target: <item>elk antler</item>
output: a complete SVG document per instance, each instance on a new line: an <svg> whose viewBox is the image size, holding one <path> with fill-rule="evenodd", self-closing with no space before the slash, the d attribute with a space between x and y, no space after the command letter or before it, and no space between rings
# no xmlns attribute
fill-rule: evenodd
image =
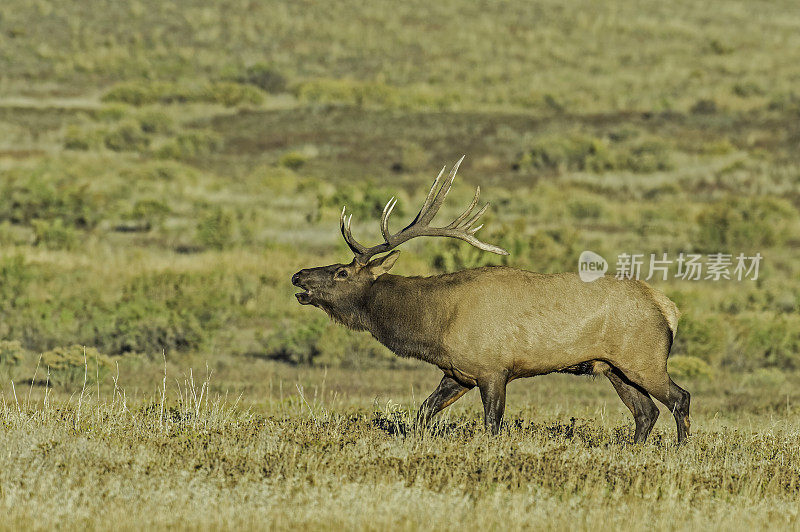
<svg viewBox="0 0 800 532"><path fill-rule="evenodd" d="M504 249L478 240L474 235L483 225L472 227L488 208L489 203L486 204L473 215L469 217L478 202L481 188L477 187L474 197L467 209L446 227L430 227L429 224L435 216L449 192L459 167L465 156L462 156L455 165L446 179L442 180L446 167L443 167L434 182L418 214L409 225L397 233L391 234L388 227L388 220L397 201L393 196L383 209L380 225L384 240L382 244L367 248L353 238L350 227L352 215L346 216L346 206L342 211L340 218L340 228L344 239L355 255L356 261L363 265L374 255L386 252L413 238L423 236L441 236L461 239L480 249L502 255L510 254Z"/></svg>

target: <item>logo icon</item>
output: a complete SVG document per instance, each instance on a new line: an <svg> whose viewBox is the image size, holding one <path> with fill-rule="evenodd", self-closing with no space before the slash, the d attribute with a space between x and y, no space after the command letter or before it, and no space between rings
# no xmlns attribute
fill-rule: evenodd
<svg viewBox="0 0 800 532"><path fill-rule="evenodd" d="M604 276L608 269L608 263L603 257L596 253L588 250L585 250L580 254L578 264L578 272L582 281L587 282L591 282Z"/></svg>

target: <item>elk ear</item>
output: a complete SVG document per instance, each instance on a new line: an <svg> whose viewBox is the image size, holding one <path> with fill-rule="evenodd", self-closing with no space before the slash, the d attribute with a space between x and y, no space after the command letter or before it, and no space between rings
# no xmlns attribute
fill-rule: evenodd
<svg viewBox="0 0 800 532"><path fill-rule="evenodd" d="M384 273L388 272L394 265L399 255L400 251L396 250L384 256L373 259L366 266L366 267L373 278L376 278Z"/></svg>

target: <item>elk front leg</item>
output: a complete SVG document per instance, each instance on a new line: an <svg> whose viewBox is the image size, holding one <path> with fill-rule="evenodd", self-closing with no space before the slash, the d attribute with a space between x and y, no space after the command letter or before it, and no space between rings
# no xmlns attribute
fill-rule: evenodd
<svg viewBox="0 0 800 532"><path fill-rule="evenodd" d="M504 412L507 379L496 377L477 382L478 383L484 408L484 415L485 427L494 435L498 434Z"/></svg>
<svg viewBox="0 0 800 532"><path fill-rule="evenodd" d="M417 424L420 426L427 426L433 416L454 402L472 388L471 386L464 386L451 377L445 375L438 386L420 407L417 417Z"/></svg>

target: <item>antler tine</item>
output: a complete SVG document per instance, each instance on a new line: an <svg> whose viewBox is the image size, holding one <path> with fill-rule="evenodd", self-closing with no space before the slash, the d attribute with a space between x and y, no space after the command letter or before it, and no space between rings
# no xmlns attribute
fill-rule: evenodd
<svg viewBox="0 0 800 532"><path fill-rule="evenodd" d="M414 225L424 214L428 209L433 201L436 194L436 190L438 189L443 175L446 169L446 165L442 167L442 168L433 183L419 212L409 226Z"/></svg>
<svg viewBox="0 0 800 532"><path fill-rule="evenodd" d="M488 208L490 204L487 202L483 207L470 218L467 222L462 225L463 228L469 229L484 213Z"/></svg>
<svg viewBox="0 0 800 532"><path fill-rule="evenodd" d="M425 225L427 225L434 218L449 192L458 170L466 155L463 155L456 163L453 167L448 177L444 182L435 197L435 198L428 208L422 215L419 221Z"/></svg>
<svg viewBox="0 0 800 532"><path fill-rule="evenodd" d="M384 208L382 213L380 226L382 234L386 242L389 242L391 235L388 228L388 219L391 213L397 202L396 198L392 197L389 201Z"/></svg>
<svg viewBox="0 0 800 532"><path fill-rule="evenodd" d="M495 245L482 242L473 236L472 235L468 235L464 237L455 237L461 239L482 250L491 252L496 254L503 255L509 255L508 251L500 247Z"/></svg>
<svg viewBox="0 0 800 532"><path fill-rule="evenodd" d="M354 254L361 255L368 251L367 249L353 238L350 227L352 218L352 214L348 217L345 215L346 209L345 205L340 216L340 229L344 239L348 246Z"/></svg>
<svg viewBox="0 0 800 532"><path fill-rule="evenodd" d="M461 222L468 216L477 204L480 196L480 187L478 186L475 193L473 199L468 207L464 212L450 224L445 227L449 229L458 227Z"/></svg>
<svg viewBox="0 0 800 532"><path fill-rule="evenodd" d="M490 204L488 202L467 221L453 228L450 226L443 228L441 235L448 236L461 239L482 250L502 255L509 255L508 251L496 245L485 243L477 239L474 235L478 231L484 226L484 223L475 227L471 227L485 212L488 208ZM462 218L472 210L477 200L478 193L476 191L476 196L473 201L473 203L461 218Z"/></svg>

